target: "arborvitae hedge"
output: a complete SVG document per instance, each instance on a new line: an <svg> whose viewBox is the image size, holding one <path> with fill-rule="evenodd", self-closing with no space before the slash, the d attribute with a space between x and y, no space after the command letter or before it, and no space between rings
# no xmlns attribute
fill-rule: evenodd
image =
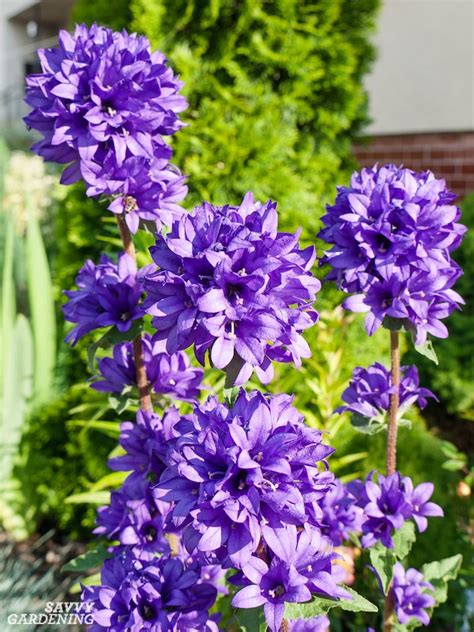
<svg viewBox="0 0 474 632"><path fill-rule="evenodd" d="M190 194L186 203L190 207L205 198L216 203L237 202L248 189L261 198L272 197L279 202L282 221L288 229L303 224L308 236L314 231L326 200L334 195L335 184L346 178L346 172L352 166L351 143L366 122L368 101L361 82L375 53L368 39L380 0L122 0L78 0L74 15L75 21L98 22L115 27L123 26L148 35L154 47L164 51L185 83L185 91L191 105L184 117L190 126L175 136L175 162L189 176Z"/></svg>

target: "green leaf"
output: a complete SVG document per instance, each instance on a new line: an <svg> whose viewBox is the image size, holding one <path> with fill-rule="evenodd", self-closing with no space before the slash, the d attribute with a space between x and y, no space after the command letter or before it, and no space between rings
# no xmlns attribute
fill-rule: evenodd
<svg viewBox="0 0 474 632"><path fill-rule="evenodd" d="M437 365L439 364L438 359L436 353L432 344L431 340L427 340L423 345L415 345L415 350L422 355L429 359Z"/></svg>
<svg viewBox="0 0 474 632"><path fill-rule="evenodd" d="M129 330L125 332L120 332L114 327L112 327L105 332L99 339L87 347L88 366L91 373L95 373L95 358L99 349L106 349L118 343L133 340L143 329L143 321L134 321Z"/></svg>
<svg viewBox="0 0 474 632"><path fill-rule="evenodd" d="M101 478L91 487L91 491L95 492L96 491L112 488L116 488L120 486L128 475L128 472L123 472L112 472L106 475Z"/></svg>
<svg viewBox="0 0 474 632"><path fill-rule="evenodd" d="M416 539L415 527L413 522L405 522L401 528L394 533L393 537L394 547L392 551L399 560L403 560L409 553Z"/></svg>
<svg viewBox="0 0 474 632"><path fill-rule="evenodd" d="M343 587L351 595L352 599L346 599L336 600L320 597L313 598L310 602L300 603L293 603L287 602L285 605L285 617L288 619L302 618L307 619L325 614L333 608L338 607L345 611L356 612L378 612L377 606L366 599L352 589L345 586Z"/></svg>
<svg viewBox="0 0 474 632"><path fill-rule="evenodd" d="M120 422L100 420L78 420L74 419L67 422L68 426L73 426L84 427L86 430L89 429L97 430L110 437L115 438L119 437L120 433Z"/></svg>
<svg viewBox="0 0 474 632"><path fill-rule="evenodd" d="M36 402L44 402L50 399L53 388L54 371L56 363L56 323L53 288L47 256L38 220L30 208L30 202L27 196L26 202L29 213L26 240L26 253L28 277L28 291L35 352L34 395Z"/></svg>
<svg viewBox="0 0 474 632"><path fill-rule="evenodd" d="M13 330L6 342L5 355L3 359L5 369L1 402L0 428L2 440L0 444L0 477L3 481L10 476L20 440L30 397L32 390L33 360L33 341L29 322L23 314L18 314Z"/></svg>
<svg viewBox="0 0 474 632"><path fill-rule="evenodd" d="M231 388L224 388L223 390L224 398L228 406L231 407L235 402L240 391L240 387L233 387Z"/></svg>
<svg viewBox="0 0 474 632"><path fill-rule="evenodd" d="M84 578L81 578L80 581L74 582L69 589L69 594L78 594L82 592L82 586L93 586L101 584L101 573L99 572Z"/></svg>
<svg viewBox="0 0 474 632"><path fill-rule="evenodd" d="M466 460L462 459L456 460L458 459L449 459L442 464L442 468L448 471L458 471L463 469L466 465Z"/></svg>
<svg viewBox="0 0 474 632"><path fill-rule="evenodd" d="M354 428L354 429L363 434L367 434L371 435L376 434L380 432L386 428L386 422L376 417L372 418L364 417L354 413L351 417L351 424Z"/></svg>
<svg viewBox="0 0 474 632"><path fill-rule="evenodd" d="M400 331L404 329L405 325L405 319L399 319L388 316L385 316L383 320L382 326L386 329L390 331Z"/></svg>
<svg viewBox="0 0 474 632"><path fill-rule="evenodd" d="M463 557L459 554L454 556L430 563L424 564L421 569L425 581L430 582L435 588L433 595L438 604L446 602L448 590L448 582L456 578L461 567Z"/></svg>
<svg viewBox="0 0 474 632"><path fill-rule="evenodd" d="M253 608L249 609L238 609L235 614L237 622L242 632L266 632L267 627L264 615L263 608Z"/></svg>
<svg viewBox="0 0 474 632"><path fill-rule="evenodd" d="M122 414L126 410L133 404L137 404L137 400L129 396L129 392L125 392L121 394L114 394L110 395L108 399L110 407L117 412L118 415Z"/></svg>
<svg viewBox="0 0 474 632"><path fill-rule="evenodd" d="M379 543L370 549L370 560L372 565L376 571L381 582L384 595L388 594L388 589L392 579L393 573L393 568L397 560L395 554L389 549L388 549Z"/></svg>
<svg viewBox="0 0 474 632"><path fill-rule="evenodd" d="M101 505L108 504L110 499L110 493L103 491L93 491L89 492L85 492L77 494L73 494L65 499L65 502L71 504L79 504L83 503L88 504L96 504Z"/></svg>
<svg viewBox="0 0 474 632"><path fill-rule="evenodd" d="M63 566L63 571L69 571L81 573L100 566L104 560L112 556L107 550L107 546L100 543L98 547L83 554L75 558Z"/></svg>

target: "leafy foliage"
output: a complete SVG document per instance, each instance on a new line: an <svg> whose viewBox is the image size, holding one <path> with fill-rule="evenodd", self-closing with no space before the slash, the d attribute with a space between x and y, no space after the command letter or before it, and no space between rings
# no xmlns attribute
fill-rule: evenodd
<svg viewBox="0 0 474 632"><path fill-rule="evenodd" d="M185 92L190 104L187 114L189 127L181 131L174 142L176 163L189 177L190 192L188 206L209 198L215 203L237 202L247 190L253 190L257 198L273 197L279 201L283 225L288 228L303 224L308 236L314 232L325 200L332 196L336 182L353 164L350 145L367 119L367 100L361 81L373 58L373 49L368 39L379 0L365 0L354 7L352 0L322 0L316 2L293 0L270 2L255 0L236 3L232 0L188 2L171 0L131 0L113 5L106 0L79 0L75 10L75 20L94 21L115 26L121 17L128 27L148 35L154 47L165 51L185 82Z"/></svg>
<svg viewBox="0 0 474 632"><path fill-rule="evenodd" d="M303 618L307 619L319 616L328 612L333 608L337 607L350 612L377 612L378 608L351 588L344 587L350 593L351 599L341 599L337 601L321 597L315 597L312 601L303 603L295 603L287 602L285 606L285 616L289 619Z"/></svg>
<svg viewBox="0 0 474 632"><path fill-rule="evenodd" d="M91 485L109 472L106 464L108 456L116 444L116 433L114 438L94 426L93 420L80 427L74 421L68 423L75 409L80 408L74 413L92 417L100 415L104 399L85 386L72 388L62 397L34 410L30 417L20 445L20 459L14 471L15 478L21 483L23 511L28 507L34 508L33 515L28 516L31 529L53 526L68 533L69 537L83 541L90 539L95 519L95 506L83 504L69 504L65 502L68 496L85 492Z"/></svg>

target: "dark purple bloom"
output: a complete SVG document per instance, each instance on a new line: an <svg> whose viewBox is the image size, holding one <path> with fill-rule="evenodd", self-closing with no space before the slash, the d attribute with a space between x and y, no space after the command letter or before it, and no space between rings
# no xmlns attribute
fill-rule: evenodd
<svg viewBox="0 0 474 632"><path fill-rule="evenodd" d="M264 536L268 546L265 555L266 561L252 555L237 576L237 583L244 586L235 596L232 603L239 608L249 608L263 606L267 623L272 632L279 632L283 618L285 602L305 602L310 600L313 594L335 599L350 597L346 591L338 585L344 574L342 568L332 563L338 556L325 548L318 529L307 527L298 532L296 526L290 525L276 531L267 526L263 527Z"/></svg>
<svg viewBox="0 0 474 632"><path fill-rule="evenodd" d="M325 495L322 500L323 520L321 531L331 541L334 546L340 546L344 541L348 539L350 534L360 531L363 520L363 512L361 508L355 504L355 497L350 493L345 485L336 479L333 485Z"/></svg>
<svg viewBox="0 0 474 632"><path fill-rule="evenodd" d="M335 205L327 207L327 213L322 219L324 227L319 236L333 246L321 260L333 267L327 278L334 279L343 291L356 294L345 301L345 306L353 311L368 311L366 323L367 330L370 335L388 318L394 319L415 333L417 344L423 344L428 333L438 337L447 337L447 331L441 321L464 301L452 288L462 271L451 258L451 252L458 247L466 228L458 222L460 211L453 203L455 196L446 189L444 180L437 180L430 171L419 173L393 165L386 165L354 173L349 187L339 187Z"/></svg>
<svg viewBox="0 0 474 632"><path fill-rule="evenodd" d="M320 502L333 480L333 474L318 469L318 462L323 465L333 449L321 442L322 436L320 432L305 426L302 416L291 406L292 398L285 395L265 396L256 390L248 394L242 390L231 409L210 397L204 406L194 408L193 415L174 426L181 435L166 455L169 466L163 473L155 490L156 497L175 504L171 514L175 525L184 528L184 541L188 549L214 553L222 563L226 562L239 569L257 549L262 536L262 525L269 524L271 529L279 529L283 524L302 525L307 523L318 526L322 517Z"/></svg>
<svg viewBox="0 0 474 632"><path fill-rule="evenodd" d="M349 386L342 394L342 398L346 405L338 408L336 412L343 412L347 411L360 416L379 420L382 424L390 407L390 396L394 391L392 384L391 372L381 364L377 362L367 368L355 367ZM401 367L401 378L399 392L399 400L400 404L398 413L400 418L412 404L417 403L420 408L424 408L426 404L426 397L432 397L437 399L432 392L425 388L419 386L419 374L415 365Z"/></svg>
<svg viewBox="0 0 474 632"><path fill-rule="evenodd" d="M175 133L182 125L177 115L187 107L186 99L178 94L182 84L167 65L164 55L159 52L152 53L145 37L123 31L118 33L94 24L89 28L85 25L77 25L73 35L61 30L58 47L38 51L43 72L28 77L26 101L33 109L25 119L28 126L39 132L43 138L32 148L45 159L67 165L61 181L67 185L82 177L88 186L88 195L109 194L117 197L110 210L125 213L129 228L135 233L139 218L169 222L173 213L178 211L177 202L187 194L181 175L168 161L172 152L162 137Z"/></svg>
<svg viewBox="0 0 474 632"><path fill-rule="evenodd" d="M292 566L277 558L270 565L256 557L251 557L244 568L245 575L252 583L239 591L233 599L232 604L238 608L253 608L263 605L265 616L268 626L272 632L280 632L284 614L285 602L305 602L311 600L311 593L306 584L305 578Z"/></svg>
<svg viewBox="0 0 474 632"><path fill-rule="evenodd" d="M83 601L92 603L92 612L94 623L91 627L91 632L99 632L104 631L125 632L129 630L157 632L187 632L191 630L211 631L216 629L214 625L208 627L208 610L214 603L217 593L215 587L200 580L200 568L196 565L186 566L179 558L164 556L146 561L138 560L127 550L115 554L113 558L105 560L102 570L101 585L97 586L85 587L82 594Z"/></svg>
<svg viewBox="0 0 474 632"><path fill-rule="evenodd" d="M141 319L144 314L141 304L141 299L143 292L143 276L147 271L147 267L137 271L135 262L128 254L124 253L118 257L118 264L113 263L107 256L102 255L99 264L95 264L90 260L86 261L76 277L76 284L78 289L64 292L70 300L62 307L66 320L77 324L66 337L66 341L75 344L82 337L94 329L110 326L115 326L121 333L129 330L134 320Z"/></svg>
<svg viewBox="0 0 474 632"><path fill-rule="evenodd" d="M111 493L110 504L99 508L97 514L97 526L93 533L106 536L110 540L118 540L121 546L131 550L137 558L144 560L150 560L157 554L170 553L170 546L164 535L164 526L166 514L166 503L156 503L151 493L150 484L146 479L132 475L128 477L119 490Z"/></svg>
<svg viewBox="0 0 474 632"><path fill-rule="evenodd" d="M395 610L398 620L402 625L407 624L414 619L418 619L425 626L429 625L430 617L426 610L436 605L436 601L432 595L426 593L426 589L431 590L435 588L429 583L423 580L423 575L415 569L411 568L406 571L398 561L394 566L393 575L393 581L391 589L394 596L395 604Z"/></svg>
<svg viewBox="0 0 474 632"><path fill-rule="evenodd" d="M127 158L121 166L117 167L114 156L112 154L99 163L93 162L83 163L82 174L88 185L87 193L89 196L106 195L113 197L108 209L118 215L124 214L128 227L132 233L136 233L139 227L140 219L153 222L159 230L162 224L169 225L183 214L183 209L178 203L187 195L187 188L185 184L185 178L178 169L164 160L155 158L151 160L141 156L134 156Z"/></svg>
<svg viewBox="0 0 474 632"><path fill-rule="evenodd" d="M152 389L155 393L168 395L176 399L187 401L195 401L199 395L203 373L202 370L191 366L189 358L185 352L181 351L171 355L168 354L162 341L155 341L147 334L143 334L142 339L142 352L148 380ZM104 379L93 383L92 387L100 391L121 393L128 386L136 386L136 370L133 352L133 346L131 342L125 342L114 346L112 358L103 358L98 360L99 372Z"/></svg>
<svg viewBox="0 0 474 632"><path fill-rule="evenodd" d="M147 307L161 338L166 339L169 354L194 345L196 356L203 365L207 351L213 366L226 371L232 383L242 384L248 380L254 370L264 383L272 378L272 361L301 363L301 358L309 357L310 350L301 333L316 321L317 315L312 306L321 283L309 272L315 256L313 247L302 250L298 249L298 234L278 233L276 204L270 201L263 204L257 203L249 192L239 207L214 207L207 203L175 222L170 233L165 236L158 235L156 246L151 248L152 257L161 269L147 279Z"/></svg>
<svg viewBox="0 0 474 632"><path fill-rule="evenodd" d="M155 482L166 467L166 454L176 436L175 426L182 419L176 409L171 406L162 417L150 412L139 410L136 417L136 422L123 422L120 426L121 432L119 442L126 454L112 458L109 462L110 469L120 471L132 471L139 475L148 477L151 482Z"/></svg>
<svg viewBox="0 0 474 632"><path fill-rule="evenodd" d="M379 474L377 484L372 480L373 473L369 474L365 482L353 481L348 484L348 490L354 497L358 506L362 508L365 519L362 524L362 546L371 547L379 541L387 548L393 548L393 542L392 537L395 530L399 530L407 520L414 519L420 532L425 530L427 526L426 516L443 516L443 511L436 503L428 502L434 490L432 483L423 483L414 488L412 481L409 477L403 477L397 472L392 475L385 477Z"/></svg>

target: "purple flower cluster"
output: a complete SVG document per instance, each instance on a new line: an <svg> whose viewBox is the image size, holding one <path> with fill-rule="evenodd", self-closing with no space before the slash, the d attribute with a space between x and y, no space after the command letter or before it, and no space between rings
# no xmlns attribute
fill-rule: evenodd
<svg viewBox="0 0 474 632"><path fill-rule="evenodd" d="M348 592L337 584L343 580L345 573L342 567L334 564L334 560L340 557L336 554L324 549L324 545L318 530L304 527L300 532L293 524L280 531L276 531L267 526L262 527L268 546L265 552L266 561L254 555L244 564L242 571L232 578L232 582L245 585L234 597L232 603L237 608L252 608L262 606L269 629L273 632L279 632L283 621L285 602L299 603L309 601L313 594L328 598L351 598Z"/></svg>
<svg viewBox="0 0 474 632"><path fill-rule="evenodd" d="M255 390L248 394L242 390L231 408L220 404L212 397L202 406L196 406L192 414L175 424L176 438L165 454L167 466L153 490L155 498L172 504L168 518L176 529L182 530L184 546L191 553L200 552L223 566L239 569L232 581L242 587L232 602L238 608L250 608L263 605L267 622L272 631L279 631L286 601L308 601L314 593L335 599L349 596L338 584L344 577L343 569L333 563L337 557L327 539L320 534L319 525L323 522L322 499L330 488L334 477L326 469L326 459L334 450L321 442L321 432L305 426L303 418L292 406L292 399L287 395L266 396Z"/></svg>
<svg viewBox="0 0 474 632"><path fill-rule="evenodd" d="M371 547L379 541L387 548L393 548L393 541L392 537L395 530L399 530L407 520L413 519L422 533L427 527L427 517L443 516L443 510L435 503L429 502L434 490L433 484L426 482L414 487L410 477L402 477L397 471L394 475L386 476L379 474L377 484L373 480L373 474L369 474L365 482L358 480L348 484L349 491L355 497L357 506L363 509L364 520L362 524L362 546Z"/></svg>
<svg viewBox="0 0 474 632"><path fill-rule="evenodd" d="M152 258L161 269L147 278L146 287L148 294L146 306L161 337L166 340L169 354L194 345L196 356L203 365L207 351L213 366L226 371L231 382L239 385L248 381L254 369L259 379L266 383L273 375L272 361L301 363L301 358L309 357L311 350L300 333L317 321L317 313L311 308L321 284L310 272L315 255L313 246L301 251L298 247L298 234L279 233L276 204L270 201L260 205L249 192L239 207L214 207L207 203L175 222L170 233L157 237L156 246L151 248Z"/></svg>
<svg viewBox="0 0 474 632"><path fill-rule="evenodd" d="M98 264L88 260L80 270L76 278L76 285L78 289L64 292L69 300L63 307L65 318L76 325L66 337L66 341L74 344L86 334L95 329L114 325L121 332L128 331L132 325L133 321L142 318L144 313L140 303L143 292L143 279L147 271L147 267L137 271L136 264L132 257L124 253L119 255L117 264L113 263L107 256L102 255Z"/></svg>
<svg viewBox="0 0 474 632"><path fill-rule="evenodd" d="M393 580L391 588L395 603L395 610L399 623L404 624L408 624L415 618L427 627L431 618L425 610L436 605L436 601L432 595L426 594L426 589L431 590L435 589L429 582L423 581L423 575L415 569L410 567L406 572L401 564L397 562L394 567L393 574Z"/></svg>
<svg viewBox="0 0 474 632"><path fill-rule="evenodd" d="M335 411L341 413L346 411L365 418L376 419L383 423L390 406L390 396L394 391L392 384L391 372L383 365L377 362L366 368L358 367L354 369L352 378L348 387L342 394L342 398L346 405L340 407ZM399 406L398 413L400 418L406 412L409 407L415 403L421 408L426 407L426 398L431 397L437 400L434 394L427 389L419 386L419 375L416 365L401 366L401 377L399 391Z"/></svg>
<svg viewBox="0 0 474 632"><path fill-rule="evenodd" d="M266 396L257 391L247 394L242 390L231 409L211 397L202 407L196 406L191 417L176 427L180 435L167 456L169 466L163 473L154 491L157 498L175 503L171 513L175 525L184 529L184 542L189 549L216 553L222 562L241 568L256 551L269 532L284 529L286 525L309 525L319 526L322 515L320 501L330 487L334 477L329 471L320 471L318 463L324 466L326 458L335 450L322 443L320 431L306 427L303 418L292 405L292 398L286 395ZM263 525L269 526L264 532Z"/></svg>
<svg viewBox="0 0 474 632"><path fill-rule="evenodd" d="M152 492L152 486L165 467L165 456L168 444L175 437L174 426L181 418L176 408L170 408L162 418L153 413L138 411L135 422L122 422L119 443L126 453L110 460L109 465L112 470L118 471L131 472L118 491L112 492L110 504L99 508L97 515L97 526L95 533L119 542L121 546L131 550L135 557L148 560L156 554L169 552L170 548L165 536L165 521L169 506L155 499Z"/></svg>
<svg viewBox="0 0 474 632"><path fill-rule="evenodd" d="M192 367L188 355L182 351L170 355L166 351L163 341L156 341L146 333L142 337L142 354L148 380L151 388L155 393L167 395L178 400L189 401L195 401L199 395L203 373L202 369ZM116 345L113 350L113 356L104 358L98 360L99 371L103 379L93 382L92 387L98 391L120 393L128 386L136 386L136 370L132 343L125 342Z"/></svg>
<svg viewBox="0 0 474 632"><path fill-rule="evenodd" d="M216 622L208 617L208 609L214 602L222 572L221 567L213 565L209 558L198 553L190 556L181 544L179 536L168 517L171 505L155 498L152 487L165 468L166 453L178 436L174 426L184 421L176 409L170 408L162 418L152 413L139 411L135 423L125 422L121 424L120 444L126 453L110 460L109 464L112 470L131 472L120 488L111 494L110 505L98 508L96 533L118 542L111 551L115 559L106 561L103 570L102 585L84 590L82 599L94 602L93 611L96 626L93 630L141 630L182 631L193 630L217 632Z"/></svg>
<svg viewBox="0 0 474 632"><path fill-rule="evenodd" d="M177 115L187 107L186 100L179 93L182 83L176 79L161 52L152 53L147 38L124 32L119 33L95 24L90 27L77 25L73 35L61 30L58 47L39 50L42 72L28 77L26 99L32 110L25 120L29 127L39 132L43 138L32 148L45 159L67 165L62 177L63 184L69 184L83 177L89 195L103 194L115 197L109 208L113 213L124 213L130 230L137 232L139 219L169 222L181 210L177 203L187 194L184 179L176 168L168 162L173 151L162 137L175 133L182 125Z"/></svg>
<svg viewBox="0 0 474 632"><path fill-rule="evenodd" d="M337 480L335 480L333 485L324 496L321 503L323 515L321 531L331 542L335 546L340 546L349 538L350 534L360 532L363 520L363 510L355 502L355 498L349 491L346 485Z"/></svg>
<svg viewBox="0 0 474 632"><path fill-rule="evenodd" d="M367 331L371 336L386 318L394 319L415 333L417 344L424 344L428 333L443 338L447 336L447 329L441 321L464 301L452 288L462 271L451 257L451 253L460 243L466 228L458 223L460 211L453 203L455 196L446 189L444 180L437 180L430 171L419 173L393 165L377 166L353 174L350 187L339 187L335 205L327 207L327 213L322 219L324 227L319 236L333 247L323 257L322 262L333 266L328 278L336 280L339 288L348 293L357 293L346 300L345 305L349 310L369 312L366 318Z"/></svg>
<svg viewBox="0 0 474 632"><path fill-rule="evenodd" d="M209 609L216 599L217 591L213 585L202 581L199 566L195 564L187 565L177 557L163 556L154 558L146 562L135 558L130 552L123 551L104 561L100 585L84 588L82 596L83 601L92 603L92 614L94 622L90 628L91 632L99 632L103 631L126 632L130 630L170 632L188 632L192 630L210 632L217 632L218 628L215 621L209 617Z"/></svg>

